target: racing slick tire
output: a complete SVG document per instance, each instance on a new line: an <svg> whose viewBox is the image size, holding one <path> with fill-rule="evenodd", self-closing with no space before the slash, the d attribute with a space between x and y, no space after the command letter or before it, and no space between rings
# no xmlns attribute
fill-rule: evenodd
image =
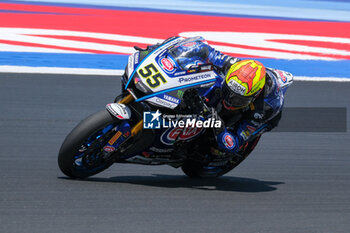
<svg viewBox="0 0 350 233"><path fill-rule="evenodd" d="M93 114L78 124L65 139L60 149L58 157L58 166L63 173L69 177L74 178L85 178L99 173L112 165L114 161L105 161L102 159L97 160L98 155L102 153L103 147L108 140L111 134L103 131L107 126L110 128L115 126L121 121L113 117L106 109ZM81 153L83 145L88 152ZM94 163L92 158L87 158L93 156L90 154L94 154L96 160Z"/></svg>
<svg viewBox="0 0 350 233"><path fill-rule="evenodd" d="M248 155L252 152L259 141L260 140L260 136L259 136L252 141L247 143L247 144L245 148L240 154L241 155L238 160L233 160L229 161L226 165L213 167L204 165L201 163L193 160L187 159L184 163L181 168L182 170L188 177L193 178L216 178L221 176L227 173L236 167L248 157Z"/></svg>

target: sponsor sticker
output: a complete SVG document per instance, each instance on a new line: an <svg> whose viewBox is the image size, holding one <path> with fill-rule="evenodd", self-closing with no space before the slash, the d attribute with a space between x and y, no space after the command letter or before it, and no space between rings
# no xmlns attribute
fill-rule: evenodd
<svg viewBox="0 0 350 233"><path fill-rule="evenodd" d="M115 151L115 148L112 146L106 146L102 149L107 152L111 152Z"/></svg>
<svg viewBox="0 0 350 233"><path fill-rule="evenodd" d="M178 98L182 99L183 97L184 91L180 90L178 90L177 95Z"/></svg>
<svg viewBox="0 0 350 233"><path fill-rule="evenodd" d="M256 129L256 128L252 126L248 125L245 127L250 131L248 132L252 133L257 130Z"/></svg>
<svg viewBox="0 0 350 233"><path fill-rule="evenodd" d="M223 143L227 149L233 149L235 145L234 140L230 134L226 133L223 136Z"/></svg>
<svg viewBox="0 0 350 233"><path fill-rule="evenodd" d="M176 104L179 104L180 100L179 99L169 95L165 94L163 94L163 97L164 99Z"/></svg>
<svg viewBox="0 0 350 233"><path fill-rule="evenodd" d="M194 73L198 70L196 69L191 69L187 70L187 73Z"/></svg>
<svg viewBox="0 0 350 233"><path fill-rule="evenodd" d="M205 71L209 71L213 70L213 69L212 65L204 65L206 66L201 66L200 69L203 73Z"/></svg>
<svg viewBox="0 0 350 233"><path fill-rule="evenodd" d="M215 78L216 77L211 75L213 74L209 73L202 73L204 74L195 75L191 75L180 77L178 80L179 83L183 83L199 81L204 80L211 78Z"/></svg>
<svg viewBox="0 0 350 233"><path fill-rule="evenodd" d="M109 141L108 143L111 145L113 145L116 141L122 134L121 130L120 132L119 130Z"/></svg>
<svg viewBox="0 0 350 233"><path fill-rule="evenodd" d="M200 134L204 128L184 128L178 127L176 128L170 128L164 132L161 136L161 142L167 145L172 145L177 140L188 140L193 138Z"/></svg>
<svg viewBox="0 0 350 233"><path fill-rule="evenodd" d="M132 55L130 55L128 59L128 73L129 75L133 72L134 68L134 56Z"/></svg>
<svg viewBox="0 0 350 233"><path fill-rule="evenodd" d="M173 109L174 108L178 105L174 103L166 100L164 98L164 100L160 98L156 97L155 100L155 102L161 106Z"/></svg>
<svg viewBox="0 0 350 233"><path fill-rule="evenodd" d="M134 55L134 61L135 65L138 64L139 60L139 57L140 53L138 52L137 51Z"/></svg>
<svg viewBox="0 0 350 233"><path fill-rule="evenodd" d="M186 71L179 71L181 72L177 72L173 75L175 76L178 76L186 74Z"/></svg>
<svg viewBox="0 0 350 233"><path fill-rule="evenodd" d="M264 114L256 112L255 114L254 112L254 118L258 120L262 120L264 118Z"/></svg>
<svg viewBox="0 0 350 233"><path fill-rule="evenodd" d="M172 60L171 60L167 58L162 58L160 62L161 63L161 67L166 71L171 72L175 70L174 68L174 64L173 64Z"/></svg>
<svg viewBox="0 0 350 233"><path fill-rule="evenodd" d="M134 83L137 84L140 82L140 79L137 77L134 78Z"/></svg>
<svg viewBox="0 0 350 233"><path fill-rule="evenodd" d="M183 45L183 46L187 47L191 47L197 44L195 43L197 42L190 42Z"/></svg>
<svg viewBox="0 0 350 233"><path fill-rule="evenodd" d="M175 149L171 148L170 149L158 148L153 146L148 149L154 152L161 153L168 153L173 151Z"/></svg>
<svg viewBox="0 0 350 233"><path fill-rule="evenodd" d="M246 131L242 131L240 134L240 135L244 140L248 140L248 139L250 135L250 133L247 129Z"/></svg>
<svg viewBox="0 0 350 233"><path fill-rule="evenodd" d="M244 86L240 84L236 81L232 79L228 82L228 84L229 88L236 93L241 94L239 95L244 95L246 91L246 88Z"/></svg>
<svg viewBox="0 0 350 233"><path fill-rule="evenodd" d="M283 83L286 83L287 79L285 76L283 71L279 70L275 70L278 74Z"/></svg>

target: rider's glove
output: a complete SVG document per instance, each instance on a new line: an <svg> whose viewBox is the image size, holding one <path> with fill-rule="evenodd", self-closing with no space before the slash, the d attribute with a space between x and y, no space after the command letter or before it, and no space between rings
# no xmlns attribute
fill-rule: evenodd
<svg viewBox="0 0 350 233"><path fill-rule="evenodd" d="M220 133L226 130L224 121L222 119L217 113L214 108L211 108L211 118L215 121L219 121L221 122L220 127L216 128L214 126L213 131L215 135L216 136L220 134Z"/></svg>
<svg viewBox="0 0 350 233"><path fill-rule="evenodd" d="M196 89L188 89L190 90L186 90L183 96L183 102L186 106L187 110L188 108L189 113L193 113L192 114L196 113L198 114L202 112L203 108L203 104L201 98L200 98Z"/></svg>

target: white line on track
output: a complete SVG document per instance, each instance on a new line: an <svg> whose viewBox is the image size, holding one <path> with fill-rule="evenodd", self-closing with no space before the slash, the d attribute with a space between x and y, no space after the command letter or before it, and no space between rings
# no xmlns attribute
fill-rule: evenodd
<svg viewBox="0 0 350 233"><path fill-rule="evenodd" d="M101 69L79 68L71 68L49 67L37 67L15 66L0 66L0 73L26 73L49 74L61 74L84 75L116 75L121 76L124 72L124 70L118 69L112 70L114 69ZM294 79L296 81L318 81L339 82L350 82L350 77L315 77L299 76L295 76Z"/></svg>
<svg viewBox="0 0 350 233"><path fill-rule="evenodd" d="M297 81L315 81L320 82L318 81L335 82L350 82L350 76L349 78L343 77L316 77L298 76L294 76L294 80Z"/></svg>
<svg viewBox="0 0 350 233"><path fill-rule="evenodd" d="M101 69L79 68L72 68L50 67L36 67L16 66L0 66L0 72L5 73L28 73L49 74L65 74L86 75L122 75L124 72L124 70L105 69Z"/></svg>

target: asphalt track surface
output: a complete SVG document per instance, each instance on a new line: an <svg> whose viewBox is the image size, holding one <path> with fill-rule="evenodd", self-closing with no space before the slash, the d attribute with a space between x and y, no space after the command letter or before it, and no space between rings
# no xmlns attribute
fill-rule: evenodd
<svg viewBox="0 0 350 233"><path fill-rule="evenodd" d="M51 75L19 74L0 74L0 232L4 233L21 232L45 233L50 232L160 232L237 232L241 233L264 232L275 233L288 232L323 233L350 232L350 155L349 148L350 136L349 132L327 133L272 132L265 135L256 149L246 161L233 171L219 179L203 180L187 178L181 171L167 166L113 165L110 169L87 180L73 180L65 178L57 166L57 156L60 145L67 134L81 119L94 112L100 110L119 93L120 83L118 77L101 76ZM295 82L288 91L286 99L286 107L345 107L350 110L350 83L308 82ZM348 110L347 124L350 123Z"/></svg>

